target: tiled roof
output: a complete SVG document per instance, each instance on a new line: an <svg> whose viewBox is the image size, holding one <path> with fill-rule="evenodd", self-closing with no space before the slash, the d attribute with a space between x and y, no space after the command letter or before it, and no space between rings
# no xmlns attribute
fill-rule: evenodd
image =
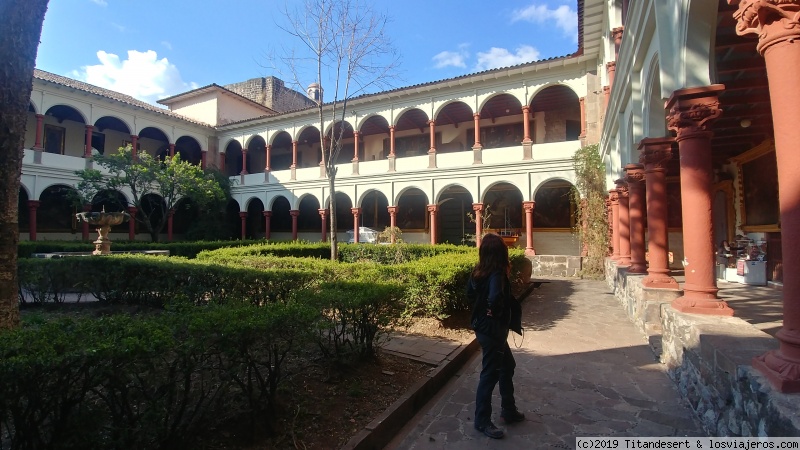
<svg viewBox="0 0 800 450"><path fill-rule="evenodd" d="M90 84L48 72L38 69L34 69L34 78L100 96L149 111L158 113L169 117L212 128L209 124L175 113L169 110L157 107L148 103L138 100L133 97L107 89L98 87Z"/></svg>

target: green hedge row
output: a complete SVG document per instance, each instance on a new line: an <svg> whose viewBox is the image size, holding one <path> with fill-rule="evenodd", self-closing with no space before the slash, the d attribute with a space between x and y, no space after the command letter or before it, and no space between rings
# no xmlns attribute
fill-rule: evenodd
<svg viewBox="0 0 800 450"><path fill-rule="evenodd" d="M171 256L178 256L193 258L201 251L232 247L251 245L260 241L243 241L239 240L227 241L202 241L180 242L163 242L129 241L117 240L112 243L112 252L144 250L169 250ZM20 241L18 245L18 258L28 258L35 253L87 252L91 252L95 249L92 243L72 241Z"/></svg>
<svg viewBox="0 0 800 450"><path fill-rule="evenodd" d="M118 315L104 318L64 319L27 325L19 330L0 332L0 447L16 449L129 449L192 448L199 433L227 420L251 420L271 414L280 380L288 374L284 367L287 354L310 342L319 313L308 305L279 303L261 307L252 306L200 308L152 316Z"/></svg>

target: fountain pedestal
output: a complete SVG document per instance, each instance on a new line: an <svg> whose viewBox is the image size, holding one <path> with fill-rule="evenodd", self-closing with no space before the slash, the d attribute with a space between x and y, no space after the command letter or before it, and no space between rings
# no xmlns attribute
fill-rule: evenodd
<svg viewBox="0 0 800 450"><path fill-rule="evenodd" d="M95 249L92 253L94 255L101 255L112 254L110 249L112 241L108 237L111 226L118 225L130 219L130 215L125 212L108 213L103 211L101 212L84 212L76 214L76 218L80 221L84 221L92 225L98 226L97 230L99 235L98 239L94 241Z"/></svg>

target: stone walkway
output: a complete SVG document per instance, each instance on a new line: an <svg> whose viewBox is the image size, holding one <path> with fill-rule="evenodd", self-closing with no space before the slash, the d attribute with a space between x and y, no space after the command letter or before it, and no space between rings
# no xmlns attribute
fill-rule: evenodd
<svg viewBox="0 0 800 450"><path fill-rule="evenodd" d="M526 332L523 340L516 334L510 340L517 363L515 383L518 408L527 415L524 422L507 426L498 418L499 398L495 389L493 406L495 423L508 432L504 440L491 440L473 429L474 395L480 369L480 351L475 355L423 410L418 413L386 448L393 449L452 449L503 448L574 448L576 436L701 436L705 435L640 333L636 331L603 282L555 279L546 281L525 300L523 321Z"/></svg>

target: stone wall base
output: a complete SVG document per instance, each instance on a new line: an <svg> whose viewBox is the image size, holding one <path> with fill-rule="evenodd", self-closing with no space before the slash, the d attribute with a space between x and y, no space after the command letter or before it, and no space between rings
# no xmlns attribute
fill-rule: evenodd
<svg viewBox="0 0 800 450"><path fill-rule="evenodd" d="M633 323L647 336L656 355L665 366L670 377L675 381L681 396L686 399L710 436L752 436L767 437L800 436L800 404L798 395L783 394L773 389L765 377L754 369L751 362L753 358L777 347L778 341L739 318L680 313L669 305L682 291L643 288L641 284L642 275L627 273L626 267L617 267L614 261L606 259L606 281Z"/></svg>
<svg viewBox="0 0 800 450"><path fill-rule="evenodd" d="M532 275L534 278L539 277L579 277L582 265L582 257L578 256L556 255L533 255L528 257L532 263Z"/></svg>

